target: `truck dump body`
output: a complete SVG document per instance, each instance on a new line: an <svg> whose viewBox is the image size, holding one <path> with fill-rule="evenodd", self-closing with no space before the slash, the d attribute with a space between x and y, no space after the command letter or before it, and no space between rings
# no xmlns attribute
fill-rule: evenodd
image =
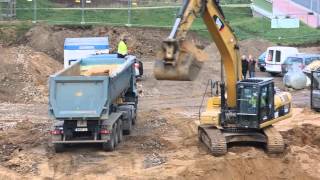
<svg viewBox="0 0 320 180"><path fill-rule="evenodd" d="M136 111L138 99L136 88L136 78L134 69L135 57L130 55L125 58L117 58L116 55L95 55L90 57L79 60L71 66L61 71L50 77L49 84L49 110L54 119L52 134L52 142L57 153L63 150L64 144L81 143L101 143L104 150L113 151L117 143L121 142L123 132L129 134L136 119Z"/></svg>
<svg viewBox="0 0 320 180"><path fill-rule="evenodd" d="M134 57L130 57L126 59L115 58L112 54L111 56L105 55L100 55L83 59L66 69L50 77L50 103L53 114L55 118L60 119L89 118L101 118L103 109L107 110L108 106L115 100L125 91L131 87L133 72L132 66L134 62ZM96 69L104 69L109 70L109 74L94 76L88 75L87 72Z"/></svg>

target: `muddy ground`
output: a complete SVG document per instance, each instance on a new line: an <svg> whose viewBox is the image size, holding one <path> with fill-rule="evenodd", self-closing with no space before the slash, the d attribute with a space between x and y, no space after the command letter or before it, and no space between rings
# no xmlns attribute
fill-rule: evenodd
<svg viewBox="0 0 320 180"><path fill-rule="evenodd" d="M198 142L196 129L199 107L208 79L219 79L220 69L218 65L220 59L215 47L211 45L206 50L212 55L196 82L178 82L156 81L152 75L153 63L151 59L154 53L140 51L140 58L144 61L145 75L138 86L141 91L139 103L138 122L132 134L125 137L125 141L113 152L105 152L97 145L76 145L68 147L65 153L57 154L53 152L48 132L51 125L50 119L47 115L47 102L45 98L41 101L36 100L22 101L11 101L1 97L0 112L0 179L152 179L300 179L320 179L320 151L320 115L309 109L309 98L308 90L293 91L293 117L280 122L275 125L285 138L286 146L285 153L278 155L267 155L261 145L249 146L240 145L230 147L228 154L222 157L213 157L203 145ZM11 59L15 59L14 53L9 56L16 48L22 55L25 51L39 54L51 64L47 74L31 70L30 82L35 83L35 78L40 79L48 76L54 68L61 68L60 64L55 65L58 56L46 53L47 49L41 49L34 44L41 43L35 40L13 47L2 47L1 52ZM248 40L241 43L243 51L257 56L271 43L259 40ZM154 39L154 30L144 29L135 34L148 34L143 36L144 40L150 42L150 47L155 47L159 40L167 34L166 30ZM9 81L24 87L28 82L23 79L15 81ZM276 77L275 82L283 90L281 77ZM62 29L56 30L49 28L48 33L57 32L64 34ZM209 45L206 41L194 36L194 40ZM9 88L2 87L10 92L22 87L15 87ZM25 38L33 38L33 32L29 32ZM307 48L308 50L320 51L317 47ZM36 59L32 56L28 55L26 61ZM264 73L258 73L259 76L269 76ZM11 71L18 74L23 70ZM0 81L0 87L7 81ZM44 87L43 98L47 95ZM44 30L35 28L35 32ZM73 30L67 30L67 36ZM75 34L84 30L75 30ZM136 35L132 39L139 39ZM14 93L8 96L15 97ZM13 75L8 72L7 76ZM6 62L1 59L1 63Z"/></svg>

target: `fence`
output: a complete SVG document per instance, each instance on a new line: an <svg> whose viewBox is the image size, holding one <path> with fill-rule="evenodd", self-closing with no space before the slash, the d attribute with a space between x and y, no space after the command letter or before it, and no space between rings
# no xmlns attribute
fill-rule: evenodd
<svg viewBox="0 0 320 180"><path fill-rule="evenodd" d="M319 13L320 13L320 1L318 0L291 0L294 2L307 8L311 10L312 11Z"/></svg>
<svg viewBox="0 0 320 180"><path fill-rule="evenodd" d="M18 20L37 22L43 22L63 24L65 23L72 24L92 24L97 23L101 24L122 25L132 25L165 26L170 24L159 24L159 19L167 20L171 23L177 12L182 2L175 0L160 1L150 0L17 0L16 9L16 14L15 18ZM0 5L0 16L3 13L8 11L8 7Z"/></svg>
<svg viewBox="0 0 320 180"><path fill-rule="evenodd" d="M31 21L35 23L44 22L51 24L86 24L113 25L143 27L166 27L171 28L181 5L181 0L165 0L161 1L151 0L16 0L16 19L20 21ZM263 38L281 43L314 42L320 40L320 31L306 28L304 25L301 29L288 30L271 30L270 21L266 19L262 19L252 18L252 13L249 4L229 4L232 3L247 3L251 0L220 0L225 16L235 32L240 39L259 38ZM193 24L192 28L205 37L209 37L206 28L200 17ZM7 10L0 7L0 11Z"/></svg>
<svg viewBox="0 0 320 180"><path fill-rule="evenodd" d="M19 20L37 22L44 22L56 24L99 24L116 25L141 26L164 27L171 26L182 3L182 0L164 0L160 1L154 0L17 0L16 7L16 19ZM225 0L220 3L225 6L227 3L233 3L246 2L250 0ZM0 7L0 11L4 12L4 11L8 10L4 7Z"/></svg>
<svg viewBox="0 0 320 180"><path fill-rule="evenodd" d="M15 11L16 9L16 0L0 0L0 19L10 18L15 17L16 13Z"/></svg>

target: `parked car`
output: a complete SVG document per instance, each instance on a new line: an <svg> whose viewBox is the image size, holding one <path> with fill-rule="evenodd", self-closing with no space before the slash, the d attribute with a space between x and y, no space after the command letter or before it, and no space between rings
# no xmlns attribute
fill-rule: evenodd
<svg viewBox="0 0 320 180"><path fill-rule="evenodd" d="M273 76L277 76L275 75L281 74L282 70L281 67L284 62L287 58L288 57L293 55L298 54L298 49L293 47L287 47L277 46L273 46L275 47L270 47L267 49L267 53L265 61L266 65L266 72L268 72Z"/></svg>
<svg viewBox="0 0 320 180"><path fill-rule="evenodd" d="M265 52L261 54L258 58L258 66L261 72L265 72L266 68L265 70L266 62L265 64L265 59L267 52Z"/></svg>
<svg viewBox="0 0 320 180"><path fill-rule="evenodd" d="M320 60L320 54L298 54L296 55L287 57L287 58L284 63L283 63L281 67L282 73L283 74L287 73L290 67L292 67L293 64L297 64L298 67L302 70L308 65L314 61L316 60Z"/></svg>

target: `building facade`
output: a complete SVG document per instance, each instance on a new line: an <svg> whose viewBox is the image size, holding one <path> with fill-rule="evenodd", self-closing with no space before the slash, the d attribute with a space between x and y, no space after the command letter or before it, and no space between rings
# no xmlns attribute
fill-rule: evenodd
<svg viewBox="0 0 320 180"><path fill-rule="evenodd" d="M277 18L289 17L292 18L298 18L303 22L308 25L315 28L319 28L320 26L320 0L273 0L273 16Z"/></svg>

